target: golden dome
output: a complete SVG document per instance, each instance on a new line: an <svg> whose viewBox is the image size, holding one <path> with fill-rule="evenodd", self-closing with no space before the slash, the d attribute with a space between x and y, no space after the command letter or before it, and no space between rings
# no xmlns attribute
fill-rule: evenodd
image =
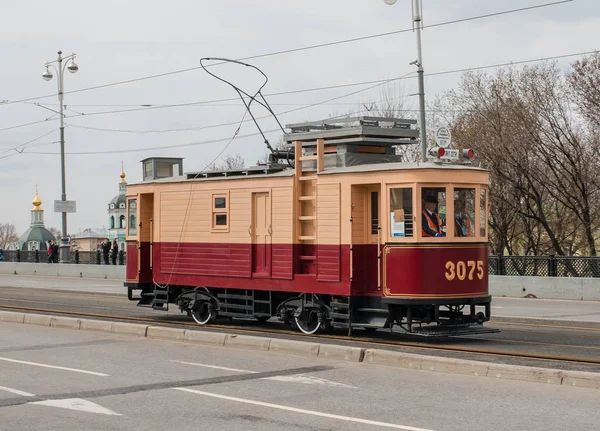
<svg viewBox="0 0 600 431"><path fill-rule="evenodd" d="M37 184L36 187L36 194L32 202L34 206L33 211L40 211L42 210L41 206L42 202L38 195Z"/></svg>
<svg viewBox="0 0 600 431"><path fill-rule="evenodd" d="M126 183L125 179L126 175L124 172L123 165L123 161L122 164L122 171L120 175L121 180L120 183L122 184L126 184Z"/></svg>

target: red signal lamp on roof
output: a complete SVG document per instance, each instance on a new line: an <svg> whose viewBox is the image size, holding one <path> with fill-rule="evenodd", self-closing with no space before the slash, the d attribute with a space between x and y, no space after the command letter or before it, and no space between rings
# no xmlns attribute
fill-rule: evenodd
<svg viewBox="0 0 600 431"><path fill-rule="evenodd" d="M440 147L435 147L437 148L432 148L430 151L430 155L439 158L443 157L445 155L446 151L444 148Z"/></svg>

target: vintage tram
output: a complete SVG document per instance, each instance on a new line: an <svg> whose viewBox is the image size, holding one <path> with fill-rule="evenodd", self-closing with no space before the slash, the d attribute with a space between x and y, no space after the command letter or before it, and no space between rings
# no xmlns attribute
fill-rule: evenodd
<svg viewBox="0 0 600 431"><path fill-rule="evenodd" d="M447 335L494 331L482 324L490 319L491 297L488 290L488 172L471 164L469 157L453 163L439 158L421 163L403 162L395 147L417 143L416 121L393 118L359 117L289 125L284 136L289 151L276 151L267 164L235 171L183 173L182 159L154 158L143 160L143 182L127 186L127 251L126 284L130 300L137 300L139 305L165 311L173 303L203 326L219 318L251 318L261 322L274 317L297 326L306 335L331 327L372 329L387 328L418 335Z"/></svg>

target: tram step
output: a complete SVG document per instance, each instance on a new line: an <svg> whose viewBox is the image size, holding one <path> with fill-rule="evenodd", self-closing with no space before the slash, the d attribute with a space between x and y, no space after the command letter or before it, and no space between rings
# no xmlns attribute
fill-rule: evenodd
<svg viewBox="0 0 600 431"><path fill-rule="evenodd" d="M272 302L268 300L254 300L253 302L257 304L269 304Z"/></svg>
<svg viewBox="0 0 600 431"><path fill-rule="evenodd" d="M169 301L167 299L157 298L155 298L153 302L153 304L165 304Z"/></svg>
<svg viewBox="0 0 600 431"><path fill-rule="evenodd" d="M349 319L349 315L345 313L337 313L333 312L331 313L330 314L331 318L336 319L348 320Z"/></svg>
<svg viewBox="0 0 600 431"><path fill-rule="evenodd" d="M332 308L348 309L349 307L350 306L346 303L335 302L331 302L330 304Z"/></svg>

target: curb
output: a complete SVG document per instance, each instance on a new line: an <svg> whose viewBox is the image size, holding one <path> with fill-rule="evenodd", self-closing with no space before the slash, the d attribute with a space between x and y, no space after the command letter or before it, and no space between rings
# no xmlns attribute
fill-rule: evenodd
<svg viewBox="0 0 600 431"><path fill-rule="evenodd" d="M221 333L128 323L24 313L0 311L0 322L28 324L48 327L120 334L147 338L186 342L203 345L237 348L326 359L331 359L377 366L388 366L402 369L456 374L539 383L600 389L600 373L560 370L483 362L389 351L320 343Z"/></svg>

